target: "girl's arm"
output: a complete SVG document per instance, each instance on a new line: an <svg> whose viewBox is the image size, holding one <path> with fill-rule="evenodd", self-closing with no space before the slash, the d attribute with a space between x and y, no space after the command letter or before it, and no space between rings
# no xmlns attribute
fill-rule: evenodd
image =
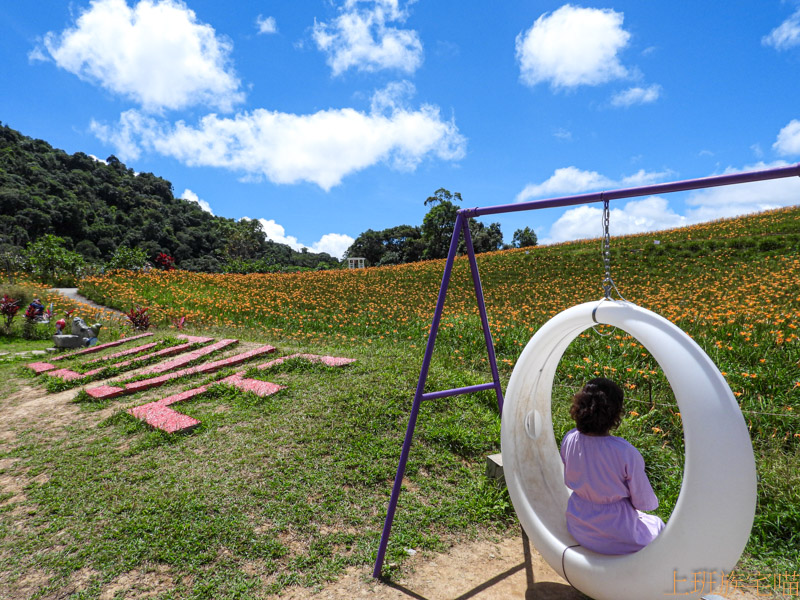
<svg viewBox="0 0 800 600"><path fill-rule="evenodd" d="M658 500L653 491L645 470L644 459L634 447L630 462L626 465L628 472L628 478L627 483L630 494L631 502L634 508L643 511L651 511L657 508L659 504Z"/></svg>

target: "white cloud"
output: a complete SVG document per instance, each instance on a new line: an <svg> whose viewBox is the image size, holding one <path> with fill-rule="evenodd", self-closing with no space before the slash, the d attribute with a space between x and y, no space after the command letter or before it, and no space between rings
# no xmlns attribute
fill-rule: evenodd
<svg viewBox="0 0 800 600"><path fill-rule="evenodd" d="M568 4L551 13L540 16L529 30L516 37L516 55L520 65L520 75L522 82L532 87L541 82L549 82L552 88L567 88L582 85L596 85L628 76L629 72L620 62L618 54L628 43L630 34L622 28L623 14L612 10L575 7Z"/></svg>
<svg viewBox="0 0 800 600"><path fill-rule="evenodd" d="M131 10L125 0L93 0L89 8L80 15L74 27L57 34L49 31L42 42L48 54L57 65L87 81L129 98L140 104L144 110L156 112L166 109L179 109L194 105L208 105L227 112L245 98L239 90L239 82L229 64L232 45L227 39L218 36L211 26L198 22L195 13L179 0L141 0ZM33 58L44 53L40 47L29 55Z"/></svg>
<svg viewBox="0 0 800 600"><path fill-rule="evenodd" d="M611 100L611 104L616 107L622 107L626 108L636 104L645 104L654 102L660 97L661 89L661 85L654 84L644 88L636 86L615 94Z"/></svg>
<svg viewBox="0 0 800 600"><path fill-rule="evenodd" d="M400 170L412 171L427 155L446 160L456 160L464 157L466 142L453 121L442 121L438 107L425 104L415 111L402 105L402 94L414 89L406 85L398 85L376 93L371 111L367 113L350 108L323 110L312 114L302 115L259 109L230 118L222 118L214 114L206 115L195 127L180 121L173 125L144 115L133 110L123 113L117 126L109 126L93 122L91 128L100 139L114 145L120 155L127 159L136 158L144 150L172 157L190 166L222 167L256 177L265 177L274 183L291 184L303 181L314 183L326 191L340 183L343 177L381 162Z"/></svg>
<svg viewBox="0 0 800 600"><path fill-rule="evenodd" d="M320 240L312 245L311 249L315 252L325 252L340 259L342 258L345 252L353 243L356 240L350 236L345 234L330 233L322 236Z"/></svg>
<svg viewBox="0 0 800 600"><path fill-rule="evenodd" d="M268 239L281 244L285 244L297 251L300 251L304 246L293 236L287 236L284 227L273 220L268 220L260 217L258 220L267 238ZM249 217L243 217L243 219L249 220Z"/></svg>
<svg viewBox="0 0 800 600"><path fill-rule="evenodd" d="M800 9L799 9L781 24L761 40L764 45L771 46L778 50L785 50L800 45Z"/></svg>
<svg viewBox="0 0 800 600"><path fill-rule="evenodd" d="M685 203L690 207L686 214L689 221L694 223L736 216L798 204L800 197L800 182L796 176L752 183L699 190L692 193ZM775 168L789 165L782 160L771 163L760 162L740 168L729 168L725 170L726 174Z"/></svg>
<svg viewBox="0 0 800 600"><path fill-rule="evenodd" d="M320 240L314 243L310 246L300 243L295 236L286 235L285 228L273 220L259 218L258 220L268 239L275 242L288 245L297 251L307 248L313 252L319 253L324 252L339 259L341 259L345 252L355 240L351 237L345 234L331 233L323 235ZM243 217L245 220L249 217Z"/></svg>
<svg viewBox="0 0 800 600"><path fill-rule="evenodd" d="M264 17L261 15L259 15L256 20L256 24L258 29L259 34L272 34L277 33L277 26L275 18L271 16L269 17Z"/></svg>
<svg viewBox="0 0 800 600"><path fill-rule="evenodd" d="M680 227L722 218L728 218L797 204L800 197L800 181L793 177L736 185L711 188L691 192L685 201L686 208L683 214L676 212L664 197L654 196L628 201L623 208L615 208L615 203L611 204L610 225L611 235L624 235ZM540 243L545 244L578 239L595 238L602 236L602 210L593 206L583 205L568 210L552 225L548 234L540 237ZM740 169L728 168L725 174L787 166L785 162L779 161L771 164L757 163Z"/></svg>
<svg viewBox="0 0 800 600"><path fill-rule="evenodd" d="M538 184L528 184L516 197L517 203L533 198L550 197L579 194L585 192L623 187L630 187L647 185L658 181L669 175L670 171L656 172L649 172L641 170L631 175L615 180L594 171L584 171L572 166L555 169L552 176L542 183Z"/></svg>
<svg viewBox="0 0 800 600"><path fill-rule="evenodd" d="M203 210L213 215L214 214L208 202L199 198L200 197L188 188L183 191L181 198L189 201L197 203L201 208Z"/></svg>
<svg viewBox="0 0 800 600"><path fill-rule="evenodd" d="M800 154L800 120L795 119L781 129L773 146L773 147L779 154L784 156L789 155L796 155Z"/></svg>
<svg viewBox="0 0 800 600"><path fill-rule="evenodd" d="M327 54L327 62L335 77L351 68L369 72L385 69L395 69L408 73L416 71L422 63L423 57L422 44L416 31L391 27L386 24L393 21L404 23L408 15L406 10L400 7L398 0L346 0L341 9L341 14L330 23L316 22L313 29L313 38L319 49ZM359 8L359 4L366 4L368 8Z"/></svg>
<svg viewBox="0 0 800 600"><path fill-rule="evenodd" d="M565 141L573 141L573 136L572 132L564 128L558 128L553 132L553 136L560 140Z"/></svg>
<svg viewBox="0 0 800 600"><path fill-rule="evenodd" d="M609 220L611 236L626 235L648 231L654 231L687 225L687 219L671 210L663 197L652 196L639 200L628 201L623 208L611 208ZM551 226L549 235L540 241L545 244L579 239L600 238L603 234L602 210L593 206L584 205L568 210Z"/></svg>

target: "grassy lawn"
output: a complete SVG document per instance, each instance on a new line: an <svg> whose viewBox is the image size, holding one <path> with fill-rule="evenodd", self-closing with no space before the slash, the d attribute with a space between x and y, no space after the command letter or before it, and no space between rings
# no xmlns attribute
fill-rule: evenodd
<svg viewBox="0 0 800 600"><path fill-rule="evenodd" d="M145 402L146 394L98 403L72 403L74 415L54 429L20 422L0 453L0 477L22 477L27 483L21 493L3 499L0 562L4 585L19 586L31 572L39 573L41 586L33 597L42 597L68 588L76 573L89 574L85 590L74 597L96 598L103 586L129 571L167 565L174 588L164 598L233 598L262 596L292 585L318 587L336 578L347 566L373 562L420 364L416 353L400 348L304 348L281 345L282 354L297 351L326 352L358 359L353 365L333 368L294 359L257 375L288 387L266 400L219 385L180 408L203 424L184 436L156 432L126 414L122 408ZM406 555L406 549L444 550L457 539L501 533L514 522L506 493L484 478L485 454L498 451L499 419L492 395L478 396L430 406L420 424L387 558L390 574ZM479 375L452 374L436 365L433 372L437 384L450 386L478 383ZM21 378L19 363L0 366L4 383ZM202 381L213 381L229 373L219 373ZM184 382L183 389L200 384Z"/></svg>
<svg viewBox="0 0 800 600"><path fill-rule="evenodd" d="M84 282L82 289L95 300L122 309L144 304L161 327L156 338L174 337L173 319L187 315L193 332L276 345L281 355L304 352L356 358L354 365L332 368L297 360L252 375L287 387L266 399L220 386L179 406L203 425L185 435L157 433L124 413L126 408L219 379L233 371L177 382L171 387L102 402L71 399L77 389L46 395L44 381L24 375L19 359L0 360L0 394L4 419L0 432L0 480L18 483L0 499L0 588L22 589L35 579L33 598L65 593L72 598L97 598L103 588L127 574L138 573L165 580L163 598L256 598L298 585L316 589L337 578L349 566L367 567L374 561L443 267L441 260L389 268L280 275L201 275L182 272L118 273ZM757 514L739 570L754 573L791 573L800 570L800 224L798 208L667 232L614 239L614 279L627 298L676 322L699 343L720 368L738 400L751 433L759 478ZM517 523L506 492L484 477L485 455L499 451L500 422L493 393L483 392L423 404L387 556L387 575L398 572L409 549L439 551L466 539L504 535ZM634 338L618 330L603 338L588 330L570 346L557 371L554 392L554 424L557 440L572 426L567 414L567 401L584 380L603 373L619 381L626 390L626 416L619 433L641 450L660 504L658 514L668 520L680 489L684 457L681 416L659 365ZM523 347L538 326L566 307L599 297L602 267L596 241L494 253L478 257L489 315L504 386ZM426 390L430 391L490 382L479 323L465 260L458 260ZM45 399L23 420L27 384ZM119 325L111 324L103 340L119 335Z"/></svg>

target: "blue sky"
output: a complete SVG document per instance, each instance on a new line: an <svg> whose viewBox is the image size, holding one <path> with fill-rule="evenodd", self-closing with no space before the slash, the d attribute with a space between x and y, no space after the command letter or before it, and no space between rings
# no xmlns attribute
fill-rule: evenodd
<svg viewBox="0 0 800 600"><path fill-rule="evenodd" d="M545 1L427 0L277 0L220 2L208 0L77 0L68 3L0 2L0 80L0 120L27 135L43 139L68 152L82 151L102 159L114 154L136 172L152 172L173 182L175 195L196 201L220 217L260 219L270 239L340 256L360 232L403 224L420 225L427 210L422 202L440 186L462 194L467 208L771 167L800 161L800 2L787 0L676 2L609 1L572 4ZM794 178L702 192L618 201L612 205L611 235L664 228L800 203L800 181ZM594 205L496 216L509 243L516 228L531 226L543 242L600 236L599 209Z"/></svg>

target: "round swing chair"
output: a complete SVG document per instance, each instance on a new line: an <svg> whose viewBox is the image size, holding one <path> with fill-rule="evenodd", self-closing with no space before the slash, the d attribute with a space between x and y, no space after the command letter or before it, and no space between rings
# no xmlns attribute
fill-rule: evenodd
<svg viewBox="0 0 800 600"><path fill-rule="evenodd" d="M717 583L734 568L747 542L754 517L756 501L756 470L748 428L728 384L713 362L692 338L667 319L624 300L610 300L607 208L606 204L606 298L571 307L556 315L540 328L525 347L510 377L502 413L501 442L505 478L514 508L527 535L548 564L578 590L596 600L653 600L672 595L693 600L711 592L709 582ZM675 395L682 420L685 445L684 474L679 497L665 528L653 542L631 555L603 555L581 547L567 530L566 511L570 491L564 483L564 470L552 425L551 400L553 381L557 366L570 343L583 331L598 324L606 324L627 332L639 341L659 363Z"/></svg>

